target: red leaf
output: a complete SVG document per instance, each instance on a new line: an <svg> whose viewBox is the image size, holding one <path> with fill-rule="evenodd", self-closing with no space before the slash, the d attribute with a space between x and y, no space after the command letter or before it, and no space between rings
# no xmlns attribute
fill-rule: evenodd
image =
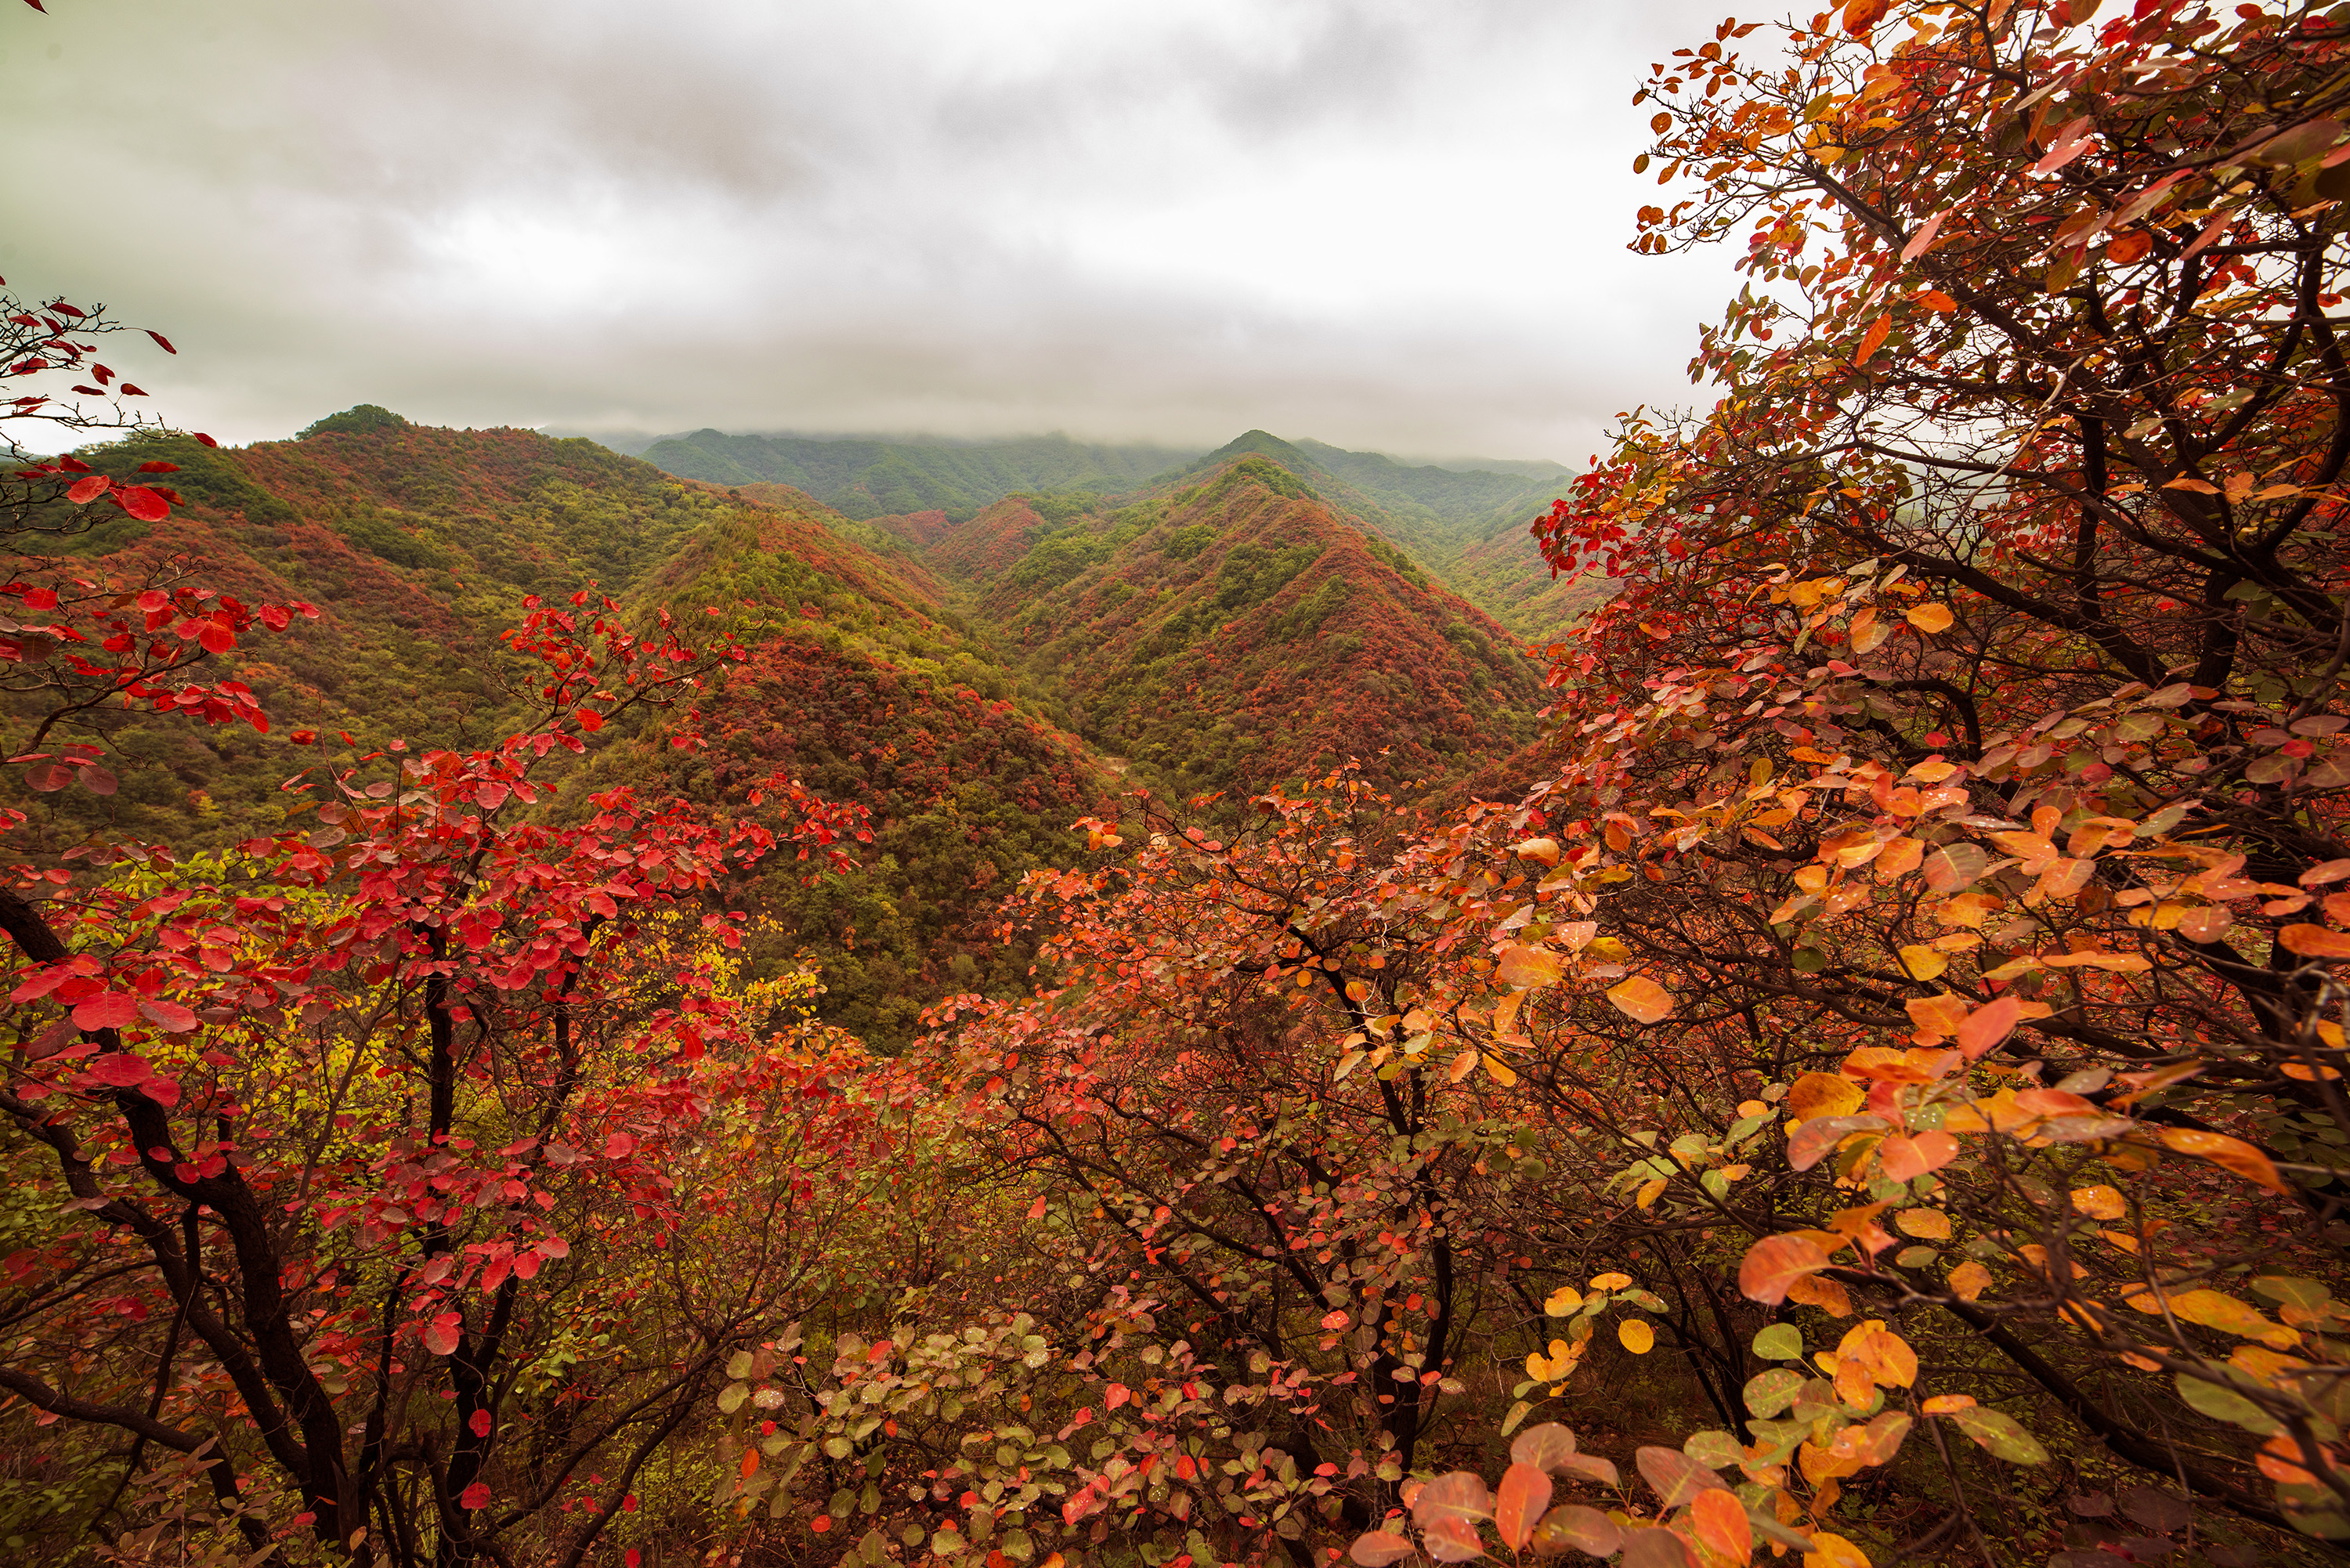
<svg viewBox="0 0 2350 1568"><path fill-rule="evenodd" d="M205 650L216 654L227 652L236 647L236 639L233 631L216 620L207 620L198 632L197 640Z"/></svg>
<svg viewBox="0 0 2350 1568"><path fill-rule="evenodd" d="M139 1011L150 1021L168 1033L184 1033L193 1030L199 1022L195 1014L185 1007L173 1002L155 1001L141 1001Z"/></svg>
<svg viewBox="0 0 2350 1568"><path fill-rule="evenodd" d="M26 777L28 786L37 792L49 793L64 788L72 782L74 770L54 763L41 763L28 769Z"/></svg>
<svg viewBox="0 0 2350 1568"><path fill-rule="evenodd" d="M164 336L151 329L145 329L149 337L168 353L176 355L176 349Z"/></svg>
<svg viewBox="0 0 2350 1568"><path fill-rule="evenodd" d="M1484 1517L1491 1509L1491 1496L1483 1480L1473 1472L1464 1470L1449 1472L1422 1487L1409 1504L1414 1520L1425 1528L1442 1519L1473 1519Z"/></svg>
<svg viewBox="0 0 2350 1568"><path fill-rule="evenodd" d="M67 499L76 504L84 504L105 492L112 483L111 479L103 474L92 474L74 483L67 492Z"/></svg>
<svg viewBox="0 0 2350 1568"><path fill-rule="evenodd" d="M1512 1444L1511 1457L1513 1463L1555 1471L1560 1468L1561 1462L1576 1452L1576 1440L1571 1429L1554 1422L1544 1422L1522 1431Z"/></svg>
<svg viewBox="0 0 2350 1568"><path fill-rule="evenodd" d="M488 1411L484 1409L475 1409L469 1420L470 1430L477 1437L487 1437L492 1429L492 1419Z"/></svg>
<svg viewBox="0 0 2350 1568"><path fill-rule="evenodd" d="M143 473L161 473L181 472L179 465L165 461L151 461L140 463L137 472Z"/></svg>
<svg viewBox="0 0 2350 1568"><path fill-rule="evenodd" d="M476 1481L466 1488L461 1495L460 1501L462 1507L470 1511L483 1510L490 1506L493 1495L490 1489L486 1483Z"/></svg>
<svg viewBox="0 0 2350 1568"><path fill-rule="evenodd" d="M1348 1558L1362 1568L1386 1568L1416 1555L1416 1549L1407 1537L1373 1530L1357 1538L1348 1551Z"/></svg>
<svg viewBox="0 0 2350 1568"><path fill-rule="evenodd" d="M437 1316L426 1328L423 1334L423 1341L428 1350L438 1355L449 1355L457 1349L460 1342L459 1329L461 1319L456 1313L444 1313Z"/></svg>
<svg viewBox="0 0 2350 1568"><path fill-rule="evenodd" d="M154 522L168 516L170 509L168 503L151 488L133 485L121 487L115 497L127 514L140 521Z"/></svg>
<svg viewBox="0 0 2350 1568"><path fill-rule="evenodd" d="M202 444L209 448L217 448L218 442L211 436L203 432L193 432L193 439Z"/></svg>
<svg viewBox="0 0 2350 1568"><path fill-rule="evenodd" d="M1700 1490L1721 1489L1725 1485L1714 1471L1679 1450L1657 1446L1644 1446L1636 1450L1636 1464L1645 1479L1669 1510L1693 1500Z"/></svg>
<svg viewBox="0 0 2350 1568"><path fill-rule="evenodd" d="M1523 1546L1547 1509L1554 1487L1545 1471L1527 1464L1513 1464L1506 1470L1497 1492L1494 1506L1494 1520L1503 1543L1515 1552Z"/></svg>
<svg viewBox="0 0 2350 1568"><path fill-rule="evenodd" d="M119 783L118 777L103 766L90 765L79 770L79 780L85 787L100 795L111 795L118 792Z"/></svg>
<svg viewBox="0 0 2350 1568"><path fill-rule="evenodd" d="M151 1067L143 1059L130 1053L114 1052L99 1057L90 1065L90 1074L103 1083L117 1086L128 1086L146 1082L151 1076Z"/></svg>
<svg viewBox="0 0 2350 1568"><path fill-rule="evenodd" d="M1810 1238L1793 1234L1765 1237L1748 1251L1740 1268L1739 1285L1742 1293L1752 1300L1773 1305L1781 1303L1794 1281L1829 1267L1828 1255Z"/></svg>
<svg viewBox="0 0 2350 1568"><path fill-rule="evenodd" d="M609 1136L604 1156L608 1158L624 1158L632 1152L636 1147L636 1141L631 1135L625 1132L615 1132Z"/></svg>
<svg viewBox="0 0 2350 1568"><path fill-rule="evenodd" d="M107 990L87 999L75 1007L73 1016L77 1027L86 1030L120 1027L135 1022L139 1016L139 1000L133 993Z"/></svg>

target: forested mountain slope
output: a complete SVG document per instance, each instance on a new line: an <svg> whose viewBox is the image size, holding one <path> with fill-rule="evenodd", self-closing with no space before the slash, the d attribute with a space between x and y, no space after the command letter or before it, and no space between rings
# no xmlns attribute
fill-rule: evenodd
<svg viewBox="0 0 2350 1568"><path fill-rule="evenodd" d="M1018 681L940 600L938 580L904 555L879 555L833 529L846 520L783 486L758 505L576 439L419 427L380 411L324 421L300 439L227 451L185 440L130 441L85 454L93 466L128 477L143 462L171 462L184 506L152 526L122 515L59 542L58 572L143 584L202 567L206 582L252 603L307 599L320 617L246 649L234 670L277 720L270 732L170 724L112 710L96 720L122 762L120 791L23 796L43 842L68 843L99 831L212 848L249 833L254 812L275 813L284 778L341 753L344 732L364 751L399 739L413 749L477 744L519 715L500 638L530 593L557 598L596 583L643 617L667 607L694 639L736 638L748 656L707 705L708 753L672 753L650 726L617 739L584 781L594 787L664 779L689 798L717 807L741 779L783 768L825 796L867 808L876 835L858 867L808 896L789 875L758 889L768 919L754 956L774 969L805 948L824 971L827 1012L881 1045L905 1037L916 1009L947 991L1015 984L1025 958L986 943L981 928L1005 879L1065 851L1067 825L1098 805L1111 774L1019 698Z"/></svg>
<svg viewBox="0 0 2350 1568"><path fill-rule="evenodd" d="M1112 494L1132 490L1194 458L1199 449L1080 444L1058 435L983 444L904 443L860 440L823 440L781 435L733 435L705 429L687 437L657 441L644 452L645 460L673 474L733 486L764 483L789 484L853 519L940 509L958 520L1012 493L1082 490Z"/></svg>
<svg viewBox="0 0 2350 1568"><path fill-rule="evenodd" d="M1277 463L1248 454L1189 485L1120 505L1086 511L1015 497L960 525L924 553L930 565L974 585L977 614L1024 657L1024 672L1063 700L1079 732L1175 791L1252 791L1313 774L1356 756L1372 776L1408 792L1457 775L1529 734L1541 683L1499 626L1430 578L1395 547L1357 529Z"/></svg>
<svg viewBox="0 0 2350 1568"><path fill-rule="evenodd" d="M1191 465L1191 473L1206 473L1245 452L1263 456L1305 482L1328 504L1383 534L1459 593L1512 630L1539 646L1555 639L1597 598L1598 586L1577 578L1555 579L1536 545L1530 527L1565 490L1571 472L1557 464L1511 464L1509 471L1402 464L1381 454L1351 452L1313 441L1289 441L1253 430Z"/></svg>
<svg viewBox="0 0 2350 1568"><path fill-rule="evenodd" d="M644 456L671 473L733 487L744 496L760 497L760 484L785 484L922 549L938 543L944 529L1015 496L1054 498L1068 507L1212 472L1248 452L1267 457L1306 483L1327 504L1375 529L1514 633L1538 645L1553 640L1596 600L1597 586L1579 579L1555 580L1534 542L1529 526L1563 491L1571 472L1555 463L1510 462L1416 465L1308 440L1292 442L1253 430L1206 455L1168 448L1083 446L1061 437L972 446L725 434L705 431L653 443ZM858 531L859 540L888 552L880 536Z"/></svg>

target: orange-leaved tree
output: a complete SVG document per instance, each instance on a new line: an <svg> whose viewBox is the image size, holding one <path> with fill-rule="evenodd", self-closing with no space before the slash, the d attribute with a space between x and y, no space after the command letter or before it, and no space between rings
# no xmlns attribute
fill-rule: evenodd
<svg viewBox="0 0 2350 1568"><path fill-rule="evenodd" d="M1643 90L1659 141L1638 163L1688 196L1641 211L1640 250L1736 242L1750 280L1695 361L1721 395L1700 415L1631 418L1614 452L1542 525L1555 564L1602 566L1623 584L1560 662L1563 764L1542 797L1557 832L1518 847L1555 868L1549 896L1497 929L1509 1026L1546 1102L1587 1116L1586 1064L1605 1041L1672 1071L1688 1093L1645 1127L1625 1172L1656 1225L1737 1264L1736 1293L1783 1317L1754 1341L1742 1443L1684 1449L1702 1477L1659 1462L1659 1509L1673 1529L1625 1545L1674 1562L1687 1545L1743 1556L1757 1523L1827 1519L1849 1478L1931 1447L1950 1532L1991 1532L1943 1429L2016 1463L2044 1463L2057 1420L2139 1476L2131 1520L2159 1535L2226 1513L2325 1538L2350 1535L2342 1349L2343 1011L2350 942L2345 570L2337 529L2350 443L2350 375L2338 344L2350 28L2326 11L2148 1L2101 21L2091 5L1852 3L1745 60L1737 23L1677 55ZM2119 1543L2110 1496L2084 1490L2075 1536ZM1753 1519L1712 1500L1734 1466ZM1448 1493L1428 1540L1461 1528Z"/></svg>

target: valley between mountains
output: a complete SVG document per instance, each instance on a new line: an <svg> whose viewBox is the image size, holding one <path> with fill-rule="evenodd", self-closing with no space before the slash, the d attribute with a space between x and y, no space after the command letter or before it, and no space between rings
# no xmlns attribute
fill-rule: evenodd
<svg viewBox="0 0 2350 1568"><path fill-rule="evenodd" d="M594 586L641 619L667 611L691 639L731 640L744 653L681 714L638 715L585 768L584 790L624 778L716 807L772 770L871 813L872 838L850 871L810 885L779 872L737 891L762 915L748 950L768 974L811 963L823 979L822 1015L883 1050L910 1039L922 1009L952 993L1024 989L1034 950L998 932L990 912L1024 875L1083 846L1072 825L1139 789L1230 819L1252 794L1355 765L1401 801L1430 802L1511 777L1510 754L1534 741L1544 688L1527 639L1561 631L1588 589L1542 566L1527 526L1557 491L1559 474L1430 468L1251 432L1215 452L1080 446L1056 438L978 448L701 435L655 443L643 458L524 430L436 430L367 406L321 421L297 439L221 451L182 438L137 438L87 454L108 473L170 461L183 506L153 525L120 514L54 547L109 576L144 576L202 561L208 582L251 602L310 601L320 616L237 665L277 726L193 728L131 711L99 717L126 780L115 794L19 793L43 851L101 833L218 849L318 753L484 744L515 717L517 657L499 641L528 595L554 601ZM707 742L688 752L663 743L681 719Z"/></svg>

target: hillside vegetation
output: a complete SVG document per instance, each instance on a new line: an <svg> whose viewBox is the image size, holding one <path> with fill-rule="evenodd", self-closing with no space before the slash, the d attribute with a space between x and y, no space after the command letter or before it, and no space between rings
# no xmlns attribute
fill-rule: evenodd
<svg viewBox="0 0 2350 1568"><path fill-rule="evenodd" d="M1306 484L1326 504L1398 546L1447 586L1518 636L1540 646L1554 640L1602 596L1601 585L1578 574L1555 575L1534 542L1532 525L1565 490L1571 472L1554 462L1511 462L1409 465L1378 453L1353 452L1313 441L1291 442L1254 430L1204 455L1151 447L1085 447L1061 438L970 446L730 435L706 431L650 446L644 457L672 473L734 487L746 496L761 495L760 483L785 484L921 550L938 544L944 530L1012 497L1056 497L1064 510L1195 480L1246 454L1267 458ZM932 563L951 573L980 569L958 558L977 546L967 540L953 557ZM887 551L880 536L859 532L860 540Z"/></svg>
<svg viewBox="0 0 2350 1568"><path fill-rule="evenodd" d="M1086 490L1107 493L1128 491L1191 460L1197 449L1080 444L1060 435L968 445L732 434L706 430L654 443L643 454L646 461L672 474L733 486L768 483L790 485L853 519L939 510L958 520L1008 494L1022 492Z"/></svg>
<svg viewBox="0 0 2350 1568"><path fill-rule="evenodd" d="M927 562L975 586L977 616L996 628L1028 676L1065 704L1077 731L1177 794L1226 790L1243 794L1321 774L1357 757L1370 776L1411 793L1445 781L1532 733L1539 672L1498 625L1434 581L1394 545L1353 525L1287 472L1259 455L1242 455L1199 477L1122 505L1082 510L1018 498L1002 503L947 534L923 554Z"/></svg>

